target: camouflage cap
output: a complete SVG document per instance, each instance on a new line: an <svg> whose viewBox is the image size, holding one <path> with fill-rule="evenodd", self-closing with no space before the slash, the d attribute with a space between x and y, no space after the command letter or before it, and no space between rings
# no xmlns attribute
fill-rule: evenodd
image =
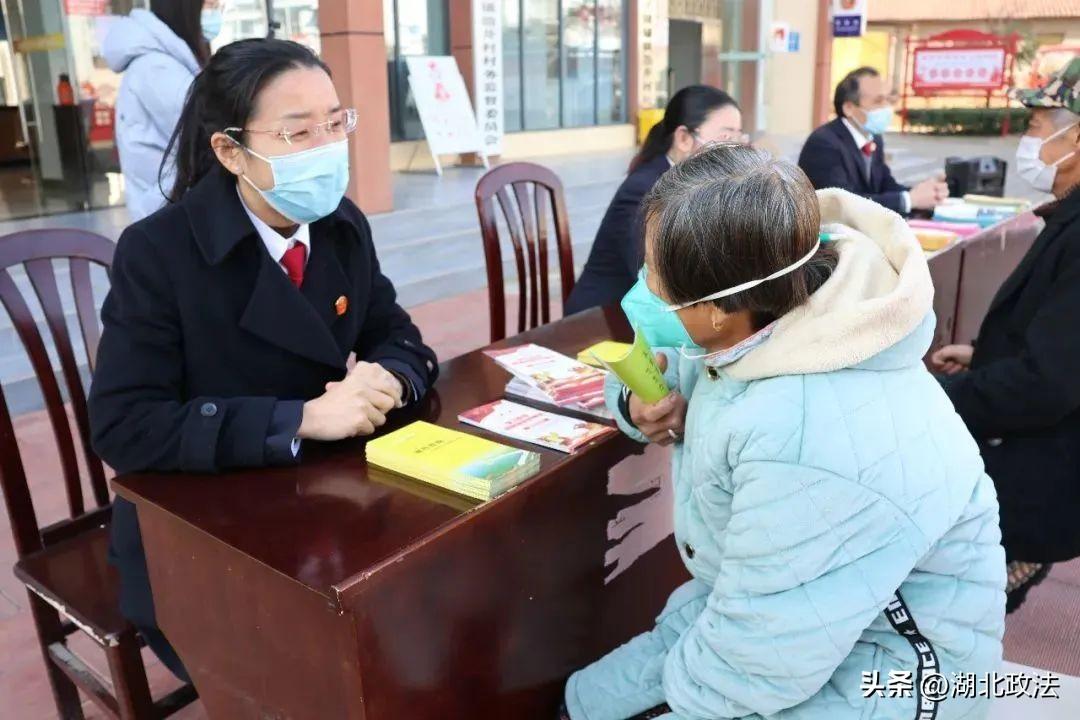
<svg viewBox="0 0 1080 720"><path fill-rule="evenodd" d="M1074 57L1061 70L1054 74L1043 88L1035 89L1015 89L1010 96L1027 107L1058 108L1064 108L1080 115L1080 57Z"/></svg>

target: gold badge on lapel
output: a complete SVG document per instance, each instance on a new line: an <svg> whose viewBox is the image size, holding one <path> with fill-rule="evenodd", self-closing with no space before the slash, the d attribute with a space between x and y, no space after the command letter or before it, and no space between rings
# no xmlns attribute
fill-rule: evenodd
<svg viewBox="0 0 1080 720"><path fill-rule="evenodd" d="M343 295L336 300L334 305L336 312L337 316L343 316L346 312L348 308L348 299Z"/></svg>

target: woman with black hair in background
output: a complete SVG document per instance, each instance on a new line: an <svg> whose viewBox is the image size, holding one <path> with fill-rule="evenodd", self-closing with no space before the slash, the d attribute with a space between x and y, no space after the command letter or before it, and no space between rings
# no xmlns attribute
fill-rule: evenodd
<svg viewBox="0 0 1080 720"><path fill-rule="evenodd" d="M133 221L145 217L165 204L165 196L173 180L172 162L165 163L165 149L179 119L187 92L194 78L210 57L210 44L221 29L223 0L150 0L150 10L136 9L113 25L103 45L103 54L112 71L123 74L116 106L116 136L128 208Z"/></svg>
<svg viewBox="0 0 1080 720"><path fill-rule="evenodd" d="M330 441L374 433L392 411L420 400L438 375L435 356L398 302L394 288L380 270L366 217L344 195L349 178L348 134L356 129L356 110L342 107L326 67L309 49L289 41L259 39L234 42L219 50L195 80L168 151L176 156L176 176L169 205L129 227L119 239L112 272L112 288L102 310L103 329L89 401L93 448L116 472L152 471L207 472L298 463L304 441ZM121 576L120 608L171 670L186 678L182 663L156 625L151 590L134 506L118 497L114 503L110 555ZM358 361L351 371L345 363L354 351Z"/></svg>
<svg viewBox="0 0 1080 720"><path fill-rule="evenodd" d="M607 210L599 228L584 269L566 303L563 314L568 315L594 307L618 303L635 282L643 260L643 237L639 214L643 198L668 168L683 161L702 145L723 141L746 142L748 138L743 134L740 108L734 99L722 90L708 85L693 85L679 90L668 103L663 120L652 128L638 153L630 164L629 174L617 191Z"/></svg>

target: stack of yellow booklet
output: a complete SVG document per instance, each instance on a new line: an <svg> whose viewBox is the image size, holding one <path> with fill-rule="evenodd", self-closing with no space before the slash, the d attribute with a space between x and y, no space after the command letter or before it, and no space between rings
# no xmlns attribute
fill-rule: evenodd
<svg viewBox="0 0 1080 720"><path fill-rule="evenodd" d="M538 472L540 465L539 453L512 448L481 437L418 421L366 444L366 458L370 464L477 500L488 500L501 494Z"/></svg>

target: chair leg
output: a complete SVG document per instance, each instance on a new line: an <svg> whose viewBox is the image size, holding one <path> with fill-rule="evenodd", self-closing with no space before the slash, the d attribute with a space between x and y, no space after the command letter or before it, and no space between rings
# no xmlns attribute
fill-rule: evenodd
<svg viewBox="0 0 1080 720"><path fill-rule="evenodd" d="M28 591L31 612L38 634L44 661L59 716L63 720L84 720L81 700L76 686L51 659L48 649L52 643L65 641L59 613L51 606L34 593Z"/></svg>
<svg viewBox="0 0 1080 720"><path fill-rule="evenodd" d="M105 648L120 714L121 720L148 720L157 717L140 651L137 633L133 629L124 632L120 637L119 644Z"/></svg>

